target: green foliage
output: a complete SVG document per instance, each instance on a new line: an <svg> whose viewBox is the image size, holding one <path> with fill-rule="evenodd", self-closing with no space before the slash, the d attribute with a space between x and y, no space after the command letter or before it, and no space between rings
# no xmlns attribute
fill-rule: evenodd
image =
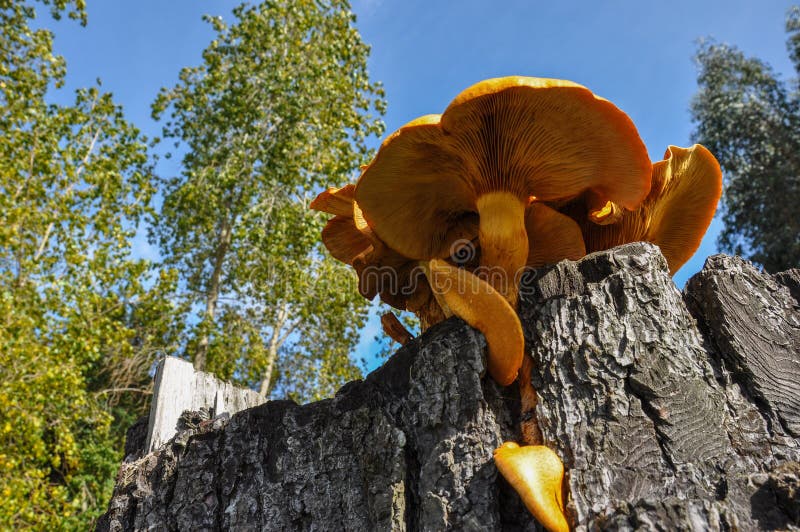
<svg viewBox="0 0 800 532"><path fill-rule="evenodd" d="M366 314L366 303L358 296L352 275L335 263L318 244L323 218L306 207L311 197L324 186L344 184L370 155L365 140L382 132L383 92L379 85L370 82L366 68L368 49L353 26L354 18L345 0L274 0L254 6L242 5L234 9L235 23L229 26L220 18L208 18L217 34L203 54L202 65L182 70L177 86L162 91L152 108L157 119L170 112L164 133L185 148L182 175L163 179L164 203L151 236L161 246L166 264L180 271L186 300L198 315L187 350L197 366L252 387L261 382L261 393L306 400L328 395L341 383L359 374L348 358Z"/></svg>
<svg viewBox="0 0 800 532"><path fill-rule="evenodd" d="M113 405L129 413L142 409L153 352L141 347L159 343L171 326L170 314L160 314L167 304L160 297L176 280L167 273L149 291L142 283L149 269L146 263L130 259L130 244L137 223L146 213L154 188L145 139L123 117L120 108L98 86L77 91L72 105L48 104L48 95L63 84L65 73L64 59L53 54L51 32L31 29L28 22L36 16L32 5L2 1L0 8L0 199L0 491L0 529L86 529L105 506L120 458L123 429L113 424ZM82 0L46 2L57 16L65 10L71 18L85 20ZM121 360L128 364L128 372L120 370Z"/></svg>
<svg viewBox="0 0 800 532"><path fill-rule="evenodd" d="M788 83L781 80L769 65L756 58L749 58L732 46L706 42L701 44L696 57L699 67L698 83L699 89L690 108L696 125L694 139L708 147L721 163L725 180L722 216L725 226L719 238L719 245L725 251L745 255L773 272L800 266L800 217L796 206L800 204L800 99L796 82ZM796 70L800 74L800 7L789 10L787 18L788 48Z"/></svg>

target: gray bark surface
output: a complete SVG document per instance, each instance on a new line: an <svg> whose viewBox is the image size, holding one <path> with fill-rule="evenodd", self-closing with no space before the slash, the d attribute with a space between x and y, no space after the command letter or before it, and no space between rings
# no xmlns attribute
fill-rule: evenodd
<svg viewBox="0 0 800 532"><path fill-rule="evenodd" d="M800 309L792 290L793 273L769 276L738 259L715 255L687 285L684 295L676 289L656 246L633 244L533 272L522 285L520 311L528 351L536 362L531 378L540 395L536 413L546 444L557 451L567 467L568 513L577 530L713 530L800 529L800 373ZM519 398L516 386L500 389L485 374L484 336L457 319L450 319L409 343L363 381L349 383L332 399L301 406L285 401L273 401L238 413L189 424L160 449L122 466L108 512L100 519L97 530L538 530L538 526L493 466L492 451L504 441L519 439Z"/></svg>

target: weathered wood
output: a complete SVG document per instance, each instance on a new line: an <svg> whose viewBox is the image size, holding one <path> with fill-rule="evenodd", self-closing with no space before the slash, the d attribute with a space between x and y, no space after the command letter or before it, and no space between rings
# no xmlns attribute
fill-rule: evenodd
<svg viewBox="0 0 800 532"><path fill-rule="evenodd" d="M526 288L530 295L522 308L523 323L533 324L528 341L538 366L532 378L540 393L538 414L547 443L560 451L570 472L571 511L576 522L605 529L640 527L715 529L729 527L758 528L762 510L750 500L758 490L751 484L750 475L767 473L783 461L800 459L799 441L771 431L760 405L731 376L731 370L711 339L702 336L660 259L648 245L627 246L544 270ZM733 330L731 323L756 309L757 294L745 292L743 285L763 277L753 268L745 272L752 280L729 277L739 295L742 310L735 314L711 313L702 317L717 329L729 330L732 338L753 336L753 327ZM702 279L719 276L725 263L718 257L710 258L704 270L689 282L686 299L709 301L726 293L730 285L716 286L706 295L700 288ZM761 328L768 326L755 316L750 322ZM772 334L792 334L791 328L781 332L769 329Z"/></svg>
<svg viewBox="0 0 800 532"><path fill-rule="evenodd" d="M537 271L522 286L520 311L528 349L536 363L530 378L540 395L536 412L546 443L559 453L568 469L568 512L577 530L716 530L785 529L800 526L800 444L793 427L798 414L796 397L782 397L796 388L777 372L792 372L797 358L798 307L787 288L739 260L714 256L682 295L671 281L659 249L647 244L634 244ZM514 386L501 390L484 375L484 337L457 319L450 319L413 340L362 382L349 383L333 399L303 406L274 401L233 415L192 424L155 452L122 467L110 508L99 524L99 530L168 529L373 530L535 530L539 529L492 465L492 451L504 440L518 438L519 397Z"/></svg>
<svg viewBox="0 0 800 532"><path fill-rule="evenodd" d="M787 288L795 301L795 302L800 303L800 268L795 268L773 275L773 279Z"/></svg>
<svg viewBox="0 0 800 532"><path fill-rule="evenodd" d="M232 414L263 403L264 399L255 391L236 387L229 383L218 379L212 374L195 370L190 362L173 357L165 357L159 364L156 372L153 399L151 406L145 448L146 452L151 452L160 447L176 434L178 421L184 411L194 411L206 409L217 415L224 413Z"/></svg>
<svg viewBox="0 0 800 532"><path fill-rule="evenodd" d="M333 399L303 406L286 401L275 401L241 412L228 420L214 419L182 432L160 450L122 468L114 500L99 529L123 530L162 528L182 530L205 529L269 528L275 530L384 530L500 527L498 486L492 460L492 450L513 433L515 427L497 386L481 378L484 342L482 336L457 320L440 325L424 344L415 339L363 382L349 383ZM519 506L515 513L529 520Z"/></svg>

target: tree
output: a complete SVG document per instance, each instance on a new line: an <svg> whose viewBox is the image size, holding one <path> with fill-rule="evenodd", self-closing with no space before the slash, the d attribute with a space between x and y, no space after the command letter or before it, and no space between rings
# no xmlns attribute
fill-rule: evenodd
<svg viewBox="0 0 800 532"><path fill-rule="evenodd" d="M122 111L99 86L78 90L70 105L48 104L48 98L63 85L66 69L64 60L53 53L51 31L29 27L36 14L33 4L0 2L0 263L0 497L0 528L85 529L105 507L121 452L122 430L112 425L115 413L136 411L130 405L143 405L152 352L141 349L141 338L153 344L160 342L154 335L167 335L171 317L160 294L175 280L166 271L150 290L145 285L149 265L130 258L130 243L139 220L146 214L154 188L146 140L123 118ZM51 4L51 14L85 21L84 1L57 0ZM150 358L123 376L118 372L119 363L144 356ZM115 412L113 404L126 406Z"/></svg>
<svg viewBox="0 0 800 532"><path fill-rule="evenodd" d="M341 383L358 375L357 367L348 358L366 314L366 302L358 298L353 275L332 260L318 243L323 218L307 209L309 198L324 186L343 184L369 155L365 140L384 131L379 116L384 109L382 88L369 80L366 63L369 51L353 25L354 17L346 0L268 0L256 6L242 5L234 9L235 24L229 26L220 18L207 17L217 34L203 54L202 65L182 70L177 86L163 90L152 108L157 119L171 112L163 134L185 148L182 174L163 180L164 203L151 236L161 247L166 264L181 270L186 299L197 314L187 351L196 366L260 389L261 393L308 399L331 393Z"/></svg>
<svg viewBox="0 0 800 532"><path fill-rule="evenodd" d="M699 68L698 81L699 89L691 105L692 116L696 126L693 137L712 151L720 162L725 178L722 215L724 228L719 238L719 246L725 251L744 255L773 272L800 266L800 217L796 206L800 203L800 100L797 82L788 83L780 79L769 65L758 59L746 57L741 51L730 45L702 42L696 57ZM800 74L800 8L795 7L787 14L788 49L796 70Z"/></svg>

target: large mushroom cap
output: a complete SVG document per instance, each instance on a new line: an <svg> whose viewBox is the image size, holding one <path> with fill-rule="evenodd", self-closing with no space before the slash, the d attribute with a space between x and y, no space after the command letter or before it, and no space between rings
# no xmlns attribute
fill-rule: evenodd
<svg viewBox="0 0 800 532"><path fill-rule="evenodd" d="M370 301L378 294L382 301L399 310L410 310L419 316L422 330L446 318L432 294L425 277L418 265L418 261L405 257L388 247L376 236L365 220L361 210L353 198L354 184L339 188L331 188L319 194L310 204L310 208L335 215L327 223L322 232L322 242L334 258L354 267L358 277L358 287L360 294ZM472 223L473 233L478 231Z"/></svg>
<svg viewBox="0 0 800 532"><path fill-rule="evenodd" d="M524 198L534 194L541 201L567 199L589 190L625 208L635 208L649 190L651 166L645 147L629 117L608 101L595 96L586 88L568 81L523 77L508 77L487 80L470 87L455 98L442 115L430 115L407 124L385 140L375 158L358 180L355 196L371 226L382 240L402 254L417 259L446 256L450 244L454 239L470 237L464 221L478 211L477 199L481 196L498 190Z"/></svg>

